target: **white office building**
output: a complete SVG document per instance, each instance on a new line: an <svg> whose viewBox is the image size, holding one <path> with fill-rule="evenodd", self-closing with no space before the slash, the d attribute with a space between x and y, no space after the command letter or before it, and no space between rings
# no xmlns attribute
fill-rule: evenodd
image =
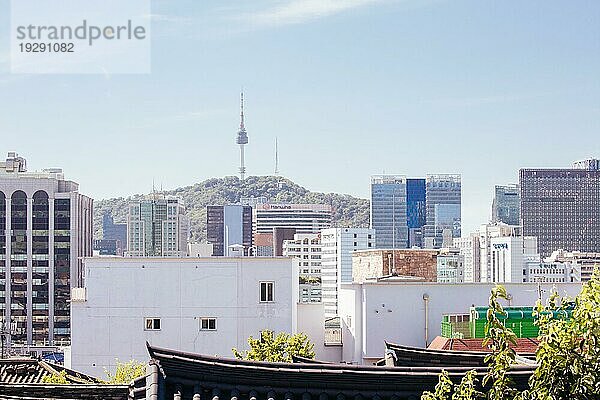
<svg viewBox="0 0 600 400"><path fill-rule="evenodd" d="M472 234L467 237L453 238L453 247L458 249L463 259L464 271L464 282L480 282L480 253L479 234Z"/></svg>
<svg viewBox="0 0 600 400"><path fill-rule="evenodd" d="M546 283L569 282L581 282L577 280L576 273L573 269L571 264L562 262L552 261L547 261L541 262L539 254L536 256L532 256L526 260L525 270L527 282L542 282Z"/></svg>
<svg viewBox="0 0 600 400"><path fill-rule="evenodd" d="M264 204L257 204L253 209L253 229L255 234L260 233L273 233L273 228L291 228L295 229L295 233L303 234L312 233L318 233L322 230L330 227L332 220L332 208L330 205L316 204L278 204L266 203Z"/></svg>
<svg viewBox="0 0 600 400"><path fill-rule="evenodd" d="M310 302L321 302L321 294L322 290L321 285L321 269L322 249L321 245L320 234L294 234L294 240L287 240L283 242L283 255L289 257L293 257L297 259L299 268L299 301L305 303Z"/></svg>
<svg viewBox="0 0 600 400"><path fill-rule="evenodd" d="M490 239L491 249L491 274L488 278L488 282L495 282L499 283L510 282L527 282L527 270L533 265L539 265L539 255L537 251L537 238L525 236L513 236L511 237L499 237Z"/></svg>
<svg viewBox="0 0 600 400"><path fill-rule="evenodd" d="M545 263L561 263L565 265L566 273L568 273L567 281L576 282L586 282L590 280L593 274L595 268L600 268L600 252L587 252L573 251L557 250L544 260Z"/></svg>
<svg viewBox="0 0 600 400"><path fill-rule="evenodd" d="M73 289L72 308L72 343L70 366L75 370L97 376L104 376L104 369L114 370L115 359L144 361L148 358L144 342L157 346L195 353L232 357L232 348L248 349L247 340L250 335L256 337L262 329L292 333L297 332L297 263L291 258L218 257L204 258L91 258L85 259L86 287Z"/></svg>
<svg viewBox="0 0 600 400"><path fill-rule="evenodd" d="M481 225L478 234L479 238L478 238L480 250L479 251L480 279L481 282L493 282L492 273L492 248L491 241L493 238L504 237L515 237L522 236L522 227L509 225L502 223L490 223Z"/></svg>
<svg viewBox="0 0 600 400"><path fill-rule="evenodd" d="M325 317L328 318L337 316L338 306L338 293L342 283L347 283L352 282L352 252L356 250L363 250L375 248L375 230L367 228L332 228L321 231L322 259L321 265L322 279L322 299L325 309Z"/></svg>

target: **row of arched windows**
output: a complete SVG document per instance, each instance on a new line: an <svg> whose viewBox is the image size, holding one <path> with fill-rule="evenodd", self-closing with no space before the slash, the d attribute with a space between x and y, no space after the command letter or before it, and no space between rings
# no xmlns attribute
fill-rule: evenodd
<svg viewBox="0 0 600 400"><path fill-rule="evenodd" d="M40 190L35 192L33 196L32 214L33 230L47 230L49 226L49 197L46 191ZM16 230L27 230L27 196L25 192L18 190L11 194L11 229ZM6 195L0 190L0 230L6 230Z"/></svg>
<svg viewBox="0 0 600 400"><path fill-rule="evenodd" d="M37 201L44 200L48 200L49 196L48 196L47 192L46 192L42 190L39 190L35 192L33 196L34 202L37 200ZM14 200L18 200L27 199L27 197L26 193L20 190L16 190L18 191L13 192L11 196L11 201ZM4 204L5 203L6 197L5 192L4 194L1 190L0 193L0 202L1 200Z"/></svg>

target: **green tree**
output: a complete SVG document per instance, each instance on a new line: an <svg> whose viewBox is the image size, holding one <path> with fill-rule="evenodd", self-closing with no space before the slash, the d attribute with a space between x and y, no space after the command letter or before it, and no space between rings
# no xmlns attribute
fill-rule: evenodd
<svg viewBox="0 0 600 400"><path fill-rule="evenodd" d="M498 299L508 300L508 295L504 286L496 286L492 291L489 300L489 307L487 312L486 335L483 345L488 346L492 351L484 358L489 367L487 374L483 379L483 383L484 387L492 383L488 393L488 399L493 400L502 400L514 398L516 391L510 387L511 381L507 374L509 367L515 363L516 353L514 349L509 346L517 344L517 338L513 331L504 325L498 316L505 315L503 308Z"/></svg>
<svg viewBox="0 0 600 400"><path fill-rule="evenodd" d="M498 299L507 299L507 291L500 285L492 290L487 318L485 343L493 350L486 358L489 368L483 380L483 385L487 390L485 397L492 400L554 400L571 399L578 400L597 399L600 392L600 271L596 269L590 281L583 285L581 293L572 301L568 298L559 299L557 292L552 293L545 307L539 299L536 305L534 314L539 328L539 337L540 343L536 352L537 367L529 380L529 389L519 392L513 388L507 373L515 361L516 353L510 347L510 343L516 343L516 337L512 331L504 326L498 317L505 313ZM454 385L445 370L440 374L439 382L434 393L428 392L423 393L422 400L469 400L478 398L484 395L476 390L475 370L467 372L460 385ZM566 317L572 311L571 318Z"/></svg>
<svg viewBox="0 0 600 400"><path fill-rule="evenodd" d="M250 349L243 353L234 348L232 350L235 357L239 359L260 361L279 362L292 362L292 356L298 356L313 359L315 355L314 350L314 344L310 342L306 334L302 333L291 335L282 332L276 335L270 330L264 330L260 332L260 338L249 337L248 342Z"/></svg>
<svg viewBox="0 0 600 400"><path fill-rule="evenodd" d="M551 294L547 307L538 300L535 310L540 330L540 344L536 353L537 368L529 381L530 389L522 394L520 399L571 399L575 400L597 398L600 393L600 270L596 269L591 280L584 284L581 292L573 302L567 298L560 299L557 293ZM572 308L572 318L564 318Z"/></svg>
<svg viewBox="0 0 600 400"><path fill-rule="evenodd" d="M117 359L116 365L116 369L114 374L107 370L105 370L107 377L106 384L128 384L135 379L142 376L146 375L146 367L145 363L136 361L137 360L131 360L127 362L121 362Z"/></svg>
<svg viewBox="0 0 600 400"><path fill-rule="evenodd" d="M66 376L66 372L67 371L63 370L58 373L54 373L50 375L44 376L42 379L42 383L53 384L67 384L71 383L67 380Z"/></svg>

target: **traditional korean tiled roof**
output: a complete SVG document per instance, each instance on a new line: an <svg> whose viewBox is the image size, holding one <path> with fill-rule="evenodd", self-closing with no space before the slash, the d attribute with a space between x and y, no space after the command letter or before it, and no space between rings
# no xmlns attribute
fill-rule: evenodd
<svg viewBox="0 0 600 400"><path fill-rule="evenodd" d="M400 345L386 342L386 348L385 365L390 366L410 366L421 367L430 366L451 367L455 366L486 367L484 359L486 354L482 352L460 351L455 351L442 349L420 348Z"/></svg>
<svg viewBox="0 0 600 400"><path fill-rule="evenodd" d="M44 377L59 373L66 370L66 378L69 383L80 383L84 384L93 383L101 383L99 379L74 371L59 365L31 358L11 358L7 359L0 359L0 383L13 384L23 384L42 383Z"/></svg>
<svg viewBox="0 0 600 400"><path fill-rule="evenodd" d="M125 385L103 385L99 379L72 370L62 366L30 358L12 358L8 359L0 359L0 399L59 399L63 400L76 399L90 399L125 400L129 398L129 387ZM59 373L66 370L66 380L70 383L64 385L43 383L44 377Z"/></svg>
<svg viewBox="0 0 600 400"><path fill-rule="evenodd" d="M227 359L194 354L159 348L147 345L152 361L160 370L158 382L158 398L172 399L177 392L184 398L223 400L333 400L387 400L418 399L424 390L433 390L438 381L438 375L444 369L448 371L451 379L458 382L467 370L476 369L483 375L487 368L468 366L389 367L318 363L273 363ZM525 388L533 369L531 366L516 366L508 373L518 388ZM135 398L144 398L145 393L138 391Z"/></svg>
<svg viewBox="0 0 600 400"><path fill-rule="evenodd" d="M130 399L130 388L126 385L75 384L8 384L0 383L0 399L5 400L13 399L28 400L47 400L52 399L59 400L79 400L83 399L90 400L126 400Z"/></svg>
<svg viewBox="0 0 600 400"><path fill-rule="evenodd" d="M427 349L434 350L441 350L464 351L489 353L489 348L483 346L483 338L459 339L454 339L441 337L437 336ZM535 354L539 344L538 339L528 338L516 338L517 343L516 345L510 344L510 347L514 349L517 354L528 356Z"/></svg>

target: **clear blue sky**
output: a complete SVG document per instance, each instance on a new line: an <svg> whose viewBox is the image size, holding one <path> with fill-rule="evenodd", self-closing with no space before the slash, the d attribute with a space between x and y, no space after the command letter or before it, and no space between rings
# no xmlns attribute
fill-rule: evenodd
<svg viewBox="0 0 600 400"><path fill-rule="evenodd" d="M238 150L234 143L238 123L240 87L246 88L248 133L247 164L249 175L273 173L275 136L279 138L281 174L312 190L343 192L368 198L370 175L383 172L420 176L441 171L463 174L463 231L470 231L488 218L494 184L516 182L521 167L567 166L575 159L600 155L600 1L486 1L336 0L222 1L213 0L153 1L152 75L11 75L8 62L9 0L0 0L0 153L15 149L27 158L31 169L58 166L81 185L81 191L98 199L150 191L153 179L168 189L238 172Z"/></svg>

